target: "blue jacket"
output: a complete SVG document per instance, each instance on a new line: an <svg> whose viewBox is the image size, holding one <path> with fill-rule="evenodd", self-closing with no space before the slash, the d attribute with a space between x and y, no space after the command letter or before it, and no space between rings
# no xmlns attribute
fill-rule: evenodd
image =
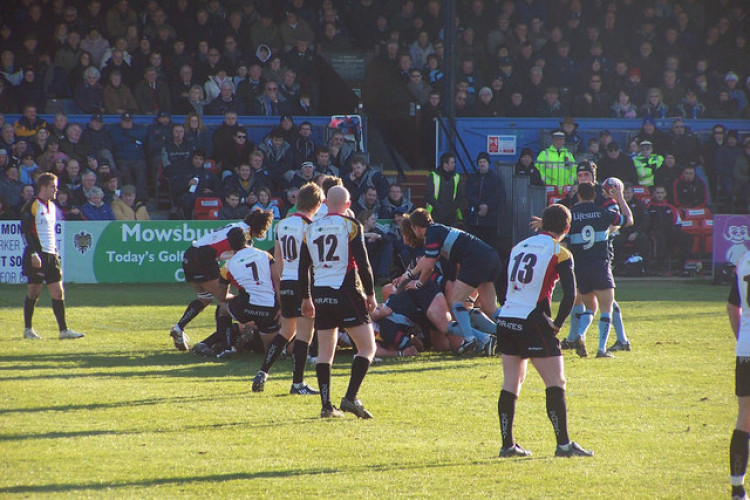
<svg viewBox="0 0 750 500"><path fill-rule="evenodd" d="M108 204L104 203L98 208L89 202L86 202L80 209L85 220L92 221L100 221L115 220L114 214L111 208Z"/></svg>
<svg viewBox="0 0 750 500"><path fill-rule="evenodd" d="M123 160L127 161L138 160L145 160L145 152L146 130L141 127L134 125L133 128L128 130L124 129L118 124L111 129L113 145L113 154L116 160Z"/></svg>

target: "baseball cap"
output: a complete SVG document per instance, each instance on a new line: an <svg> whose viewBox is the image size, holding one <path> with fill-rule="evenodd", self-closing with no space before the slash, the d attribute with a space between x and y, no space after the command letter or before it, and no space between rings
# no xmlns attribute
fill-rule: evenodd
<svg viewBox="0 0 750 500"><path fill-rule="evenodd" d="M639 146L653 146L653 144L651 141L647 140L644 140L639 143Z"/></svg>
<svg viewBox="0 0 750 500"><path fill-rule="evenodd" d="M733 71L730 71L725 75L724 80L725 82L729 80L733 80L737 82L739 81L739 77L737 73Z"/></svg>
<svg viewBox="0 0 750 500"><path fill-rule="evenodd" d="M591 161L584 161L580 163L579 163L576 171L579 172L585 171L595 174L593 166Z"/></svg>
<svg viewBox="0 0 750 500"><path fill-rule="evenodd" d="M645 116L643 120L643 125L648 124L655 125L655 121L653 117L649 116Z"/></svg>
<svg viewBox="0 0 750 500"><path fill-rule="evenodd" d="M302 161L300 168L308 167L313 168L315 168L314 164L310 161L304 161L303 163Z"/></svg>
<svg viewBox="0 0 750 500"><path fill-rule="evenodd" d="M121 114L120 119L126 121L132 121L133 119L133 117L131 113L127 112Z"/></svg>
<svg viewBox="0 0 750 500"><path fill-rule="evenodd" d="M136 189L134 185L127 184L123 186L122 185L121 192L123 194L136 194Z"/></svg>
<svg viewBox="0 0 750 500"><path fill-rule="evenodd" d="M560 137L564 138L565 137L565 133L562 131L556 131L552 133L552 137Z"/></svg>

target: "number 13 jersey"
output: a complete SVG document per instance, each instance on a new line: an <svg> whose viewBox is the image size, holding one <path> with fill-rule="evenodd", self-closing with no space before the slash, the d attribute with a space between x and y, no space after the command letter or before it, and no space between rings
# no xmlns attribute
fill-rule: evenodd
<svg viewBox="0 0 750 500"><path fill-rule="evenodd" d="M559 242L546 233L541 233L524 240L515 246L511 252L508 268L508 285L506 295L506 301L502 307L500 317L526 319L538 307L548 314L552 293L560 274L560 266L568 266L572 268L572 257L569 251L561 246Z"/></svg>

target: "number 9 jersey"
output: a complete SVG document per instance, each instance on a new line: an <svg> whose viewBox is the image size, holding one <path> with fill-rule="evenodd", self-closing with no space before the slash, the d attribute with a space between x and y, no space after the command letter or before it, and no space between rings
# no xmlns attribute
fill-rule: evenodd
<svg viewBox="0 0 750 500"><path fill-rule="evenodd" d="M571 251L576 260L578 266L593 262L610 261L612 254L609 250L609 226L621 226L625 221L616 204L603 208L592 202L584 202L575 205L571 212L572 219L568 239Z"/></svg>
<svg viewBox="0 0 750 500"><path fill-rule="evenodd" d="M542 312L550 316L550 304L552 292L559 277L565 277L564 288L571 288L573 297L575 292L575 281L572 275L573 262L570 252L548 234L540 233L517 244L512 250L508 266L508 283L505 302L502 307L500 317L507 318L527 319L535 309L540 308ZM567 313L561 318L564 322Z"/></svg>

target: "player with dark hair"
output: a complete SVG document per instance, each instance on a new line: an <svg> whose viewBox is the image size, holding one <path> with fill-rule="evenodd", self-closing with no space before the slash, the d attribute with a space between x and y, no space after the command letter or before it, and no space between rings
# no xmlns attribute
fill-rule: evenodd
<svg viewBox="0 0 750 500"><path fill-rule="evenodd" d="M219 282L220 274L218 261L227 259L233 255L228 239L228 233L235 228L240 228L249 239L249 222L252 212L241 222L233 223L206 234L194 241L183 255L182 264L185 280L191 284L197 294L197 298L190 303L180 319L170 330L170 334L177 349L183 351L189 350L189 338L184 331L186 325L201 313L205 307L209 305L214 297L218 297L222 292L222 287Z"/></svg>
<svg viewBox="0 0 750 500"><path fill-rule="evenodd" d="M503 372L503 383L498 402L498 411L502 440L499 457L530 456L529 452L515 442L513 436L513 424L516 402L526 375L529 358L545 384L547 414L553 426L557 442L555 457L593 456L593 452L586 450L568 438L564 366L557 335L572 308L576 287L572 255L559 243L570 229L571 215L567 208L555 203L544 210L541 220L541 232L522 241L512 249L508 266L508 281L506 301L498 318L498 348L502 354ZM551 295L559 278L564 293L554 322L551 317Z"/></svg>
<svg viewBox="0 0 750 500"><path fill-rule="evenodd" d="M269 336L279 331L279 303L278 299L279 275L272 256L268 253L252 246L252 238L263 238L273 222L273 213L269 211L260 211L256 210L247 216L250 235L249 243L243 228L237 227L230 229L227 234L227 241L234 254L224 265L221 270L221 291L216 296L220 303L216 322L217 332L226 334L226 350L217 357L226 358L233 354L231 333L232 318L243 325L254 321L261 336ZM237 288L238 294L232 297L227 296L230 283Z"/></svg>
<svg viewBox="0 0 750 500"><path fill-rule="evenodd" d="M599 206L595 203L596 191L594 184L589 182L579 184L577 196L580 202L572 209L572 221L569 237L570 249L577 262L576 277L578 292L585 309L580 316L575 347L579 356L586 357L585 332L592 321L598 305L600 309L598 358L613 357L606 345L611 324L611 317L613 309L615 284L611 269L612 255L609 236L611 227L628 226L633 224L631 209L623 197L621 182L611 190L611 195L620 209Z"/></svg>
<svg viewBox="0 0 750 500"><path fill-rule="evenodd" d="M300 288L300 258L305 241L305 231L323 201L323 191L317 184L307 183L298 192L297 211L278 223L276 230L274 260L280 268L280 279L281 329L271 342L263 364L254 379L252 387L253 392L263 392L270 369L290 341L294 339L292 351L294 363L293 382L290 390L290 394L313 395L320 393L304 383L304 374L308 351L314 328L313 318L302 315L302 294Z"/></svg>
<svg viewBox="0 0 750 500"><path fill-rule="evenodd" d="M410 222L411 229L418 239L424 241L425 257L419 261L413 270L407 272L404 276L413 281L406 285L407 289L419 288L424 285L431 274L440 255L461 267L449 295L449 304L465 340L456 352L460 354L473 351L478 347L487 348L487 342L496 342L492 336L477 337L471 326L470 314L465 305L469 300L472 293L476 290L482 311L490 317L495 318L499 311L494 283L501 273L501 265L497 252L483 241L470 234L455 228L435 223L425 209L417 209L412 214L403 216ZM489 351L495 351L491 346Z"/></svg>
<svg viewBox="0 0 750 500"><path fill-rule="evenodd" d="M746 472L749 452L748 443L750 436L750 321L742 321L750 316L750 291L747 286L750 279L750 252L746 252L737 263L735 279L730 292L727 305L727 312L732 330L737 340L736 351L735 382L735 391L738 403L738 415L735 429L732 434L730 444L730 482L732 489L732 499L748 499L744 487L744 477Z"/></svg>
<svg viewBox="0 0 750 500"><path fill-rule="evenodd" d="M306 243L302 251L300 271L301 290L303 298L302 311L305 316L315 316L315 327L318 332L318 353L316 370L322 405L321 418L343 417L343 412L352 412L359 418L372 419L372 414L366 410L357 395L376 351L375 340L369 314L377 308L372 271L365 248L362 227L354 218L344 215L350 204L349 192L341 186L332 186L327 195L329 214L314 221L307 226L305 235ZM350 380L345 397L341 399L340 410L331 404L331 367L334 358L339 328L344 328L356 345L357 353L352 364ZM311 301L308 272L312 265L314 280ZM357 282L358 276L364 291L364 298Z"/></svg>
<svg viewBox="0 0 750 500"><path fill-rule="evenodd" d="M83 337L84 334L68 328L65 315L64 290L62 280L62 268L56 240L56 207L53 201L57 192L58 184L58 177L51 173L43 173L36 179L37 195L23 205L21 212L21 230L25 246L22 263L22 274L28 278L27 294L24 304L24 338L37 340L41 338L32 327L32 319L36 303L41 293L42 283L46 283L51 296L52 307L59 329L59 339L71 339Z"/></svg>

